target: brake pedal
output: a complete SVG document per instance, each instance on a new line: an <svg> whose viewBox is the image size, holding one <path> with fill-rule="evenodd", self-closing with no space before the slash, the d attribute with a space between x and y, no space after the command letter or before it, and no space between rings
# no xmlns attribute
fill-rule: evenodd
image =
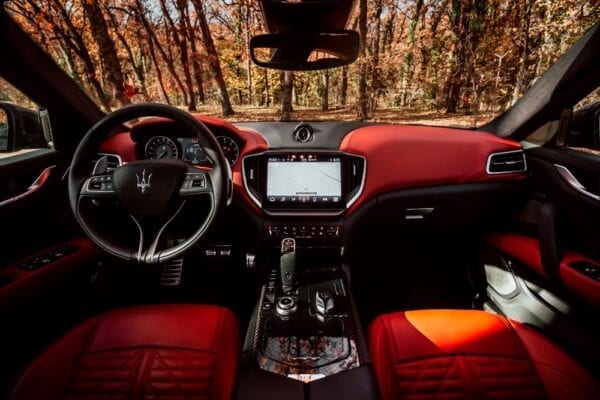
<svg viewBox="0 0 600 400"><path fill-rule="evenodd" d="M162 265L162 268L160 274L160 283L162 287L172 287L181 285L182 272L183 266L183 258L177 258Z"/></svg>

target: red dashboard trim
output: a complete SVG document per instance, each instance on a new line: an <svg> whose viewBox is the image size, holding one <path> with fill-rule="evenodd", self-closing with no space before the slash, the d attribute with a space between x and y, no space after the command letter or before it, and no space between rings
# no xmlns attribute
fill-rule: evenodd
<svg viewBox="0 0 600 400"><path fill-rule="evenodd" d="M368 200L380 194L394 190L448 184L519 179L525 178L526 173L500 174L489 175L486 171L487 158L491 153L522 149L519 143L497 137L488 133L441 127L390 125L372 125L357 129L346 135L338 150L367 158L366 178L362 194L345 214L350 215ZM240 158L232 168L234 191L234 196L240 199L256 213L262 213L250 199L244 187L242 175L242 158L250 154L269 150L268 143L260 133L250 128L238 128L230 123L218 118L201 115L194 115L210 128L219 128L228 131L242 142ZM100 148L102 152L119 154L125 162L136 161L135 143L132 139L130 131L116 133L106 139ZM155 123L163 118L148 118L133 126L135 127Z"/></svg>
<svg viewBox="0 0 600 400"><path fill-rule="evenodd" d="M491 153L522 149L519 143L497 137L487 133L440 127L391 125L371 125L353 131L346 135L340 146L339 150L367 157L367 167L365 184L362 194L346 214L352 213L366 201L377 195L391 190L449 184L517 179L524 178L527 174L521 173L489 175L486 171L487 158Z"/></svg>
<svg viewBox="0 0 600 400"><path fill-rule="evenodd" d="M118 132L106 138L102 143L99 150L101 153L116 154L120 156L123 162L131 162L136 160L135 142L132 139L129 131L125 131L121 132Z"/></svg>

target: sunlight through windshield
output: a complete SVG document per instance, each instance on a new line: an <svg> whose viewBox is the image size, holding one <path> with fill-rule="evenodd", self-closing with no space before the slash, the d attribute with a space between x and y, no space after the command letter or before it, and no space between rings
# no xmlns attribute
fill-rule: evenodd
<svg viewBox="0 0 600 400"><path fill-rule="evenodd" d="M356 7L346 28L361 31L361 10L365 10L366 24L363 29L365 54L350 66L323 71L303 72L283 72L261 68L250 62L248 47L251 36L265 32L258 0L9 0L5 6L14 19L33 37L103 110L110 111L129 103L148 102L168 103L188 110L238 121L249 120L366 120L439 125L479 126L507 109L577 40L600 18L600 7L595 0L542 1L524 0L507 2L495 0L483 2L426 0L366 0L366 7ZM361 78L367 83L362 96L359 87Z"/></svg>

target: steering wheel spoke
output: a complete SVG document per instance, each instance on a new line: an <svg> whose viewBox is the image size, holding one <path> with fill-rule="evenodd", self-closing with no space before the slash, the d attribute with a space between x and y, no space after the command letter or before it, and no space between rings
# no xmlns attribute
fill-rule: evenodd
<svg viewBox="0 0 600 400"><path fill-rule="evenodd" d="M112 173L108 174L95 175L85 179L80 191L80 197L103 198L112 198L116 197L116 194L114 184L114 178Z"/></svg>
<svg viewBox="0 0 600 400"><path fill-rule="evenodd" d="M183 200L172 214L166 221L149 223L138 217L132 215L131 218L137 226L139 233L138 247L133 256L137 262L147 264L156 264L162 261L163 255L163 251L160 250L161 240L165 238L165 233L168 227L175 218L179 215L185 204L185 200Z"/></svg>
<svg viewBox="0 0 600 400"><path fill-rule="evenodd" d="M200 195L204 195L213 193L212 182L210 177L210 173L199 171L195 169L190 169L186 174L182 184L179 190L179 195L183 197L187 197Z"/></svg>

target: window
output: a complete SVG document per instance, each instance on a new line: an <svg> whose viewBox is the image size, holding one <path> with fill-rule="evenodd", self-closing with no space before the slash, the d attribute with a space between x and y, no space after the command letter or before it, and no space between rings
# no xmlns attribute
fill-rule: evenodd
<svg viewBox="0 0 600 400"><path fill-rule="evenodd" d="M48 114L46 110L40 108L23 94L6 81L0 77L0 160L36 150L49 147L48 142L51 137L49 124L45 124L48 127L45 133L43 127L45 122L47 122Z"/></svg>
<svg viewBox="0 0 600 400"><path fill-rule="evenodd" d="M600 155L600 86L574 106L571 122L566 138L565 144L568 148L593 154Z"/></svg>

